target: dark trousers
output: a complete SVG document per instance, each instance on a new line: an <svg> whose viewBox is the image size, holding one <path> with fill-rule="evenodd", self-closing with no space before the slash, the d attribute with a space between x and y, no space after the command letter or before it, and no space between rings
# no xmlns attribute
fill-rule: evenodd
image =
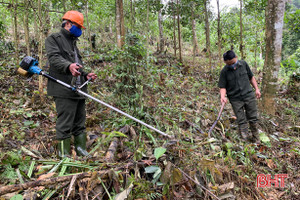
<svg viewBox="0 0 300 200"><path fill-rule="evenodd" d="M256 123L258 119L257 116L257 103L255 95L251 95L250 97L247 97L242 100L230 100L233 110L237 118L237 122L239 126L240 126L247 123L247 121L250 123Z"/></svg>
<svg viewBox="0 0 300 200"><path fill-rule="evenodd" d="M85 99L79 99L59 98L55 97L54 99L55 101L57 114L56 129L56 136L57 140L63 140L69 138L73 135L76 136L80 134L85 132L85 122L86 118L85 103Z"/></svg>

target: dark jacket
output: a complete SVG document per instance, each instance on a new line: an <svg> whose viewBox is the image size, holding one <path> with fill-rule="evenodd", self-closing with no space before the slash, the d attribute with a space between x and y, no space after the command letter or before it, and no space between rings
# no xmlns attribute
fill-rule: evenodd
<svg viewBox="0 0 300 200"><path fill-rule="evenodd" d="M60 32L52 34L47 38L45 42L45 46L50 67L49 70L49 74L53 77L70 85L73 77L69 69L70 64L75 63L75 56L74 49L76 50L78 58L78 63L82 65L81 56L78 49L76 45L77 38L73 37L70 32L62 28ZM66 98L85 98L80 96L71 90L51 80L48 80L47 94L50 96ZM81 83L85 82L87 73L80 69L81 75ZM82 88L82 91L87 92L87 88L86 86Z"/></svg>
<svg viewBox="0 0 300 200"><path fill-rule="evenodd" d="M247 97L251 95L254 95L252 86L250 85L250 81L253 76L253 74L248 65L245 61L241 60L238 60L237 67L235 70L231 69L226 65L222 70L220 74L219 82L218 84L219 88L224 88L226 89L227 97L231 100L242 100Z"/></svg>

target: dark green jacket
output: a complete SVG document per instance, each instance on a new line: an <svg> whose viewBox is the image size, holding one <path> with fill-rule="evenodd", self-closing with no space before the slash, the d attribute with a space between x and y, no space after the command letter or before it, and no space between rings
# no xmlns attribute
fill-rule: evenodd
<svg viewBox="0 0 300 200"><path fill-rule="evenodd" d="M68 84L72 84L71 83L73 77L69 69L70 64L75 63L75 58L74 47L77 53L78 59L78 63L82 65L81 55L80 57L79 51L76 45L77 38L71 36L70 32L62 28L60 32L52 34L47 38L45 42L45 46L50 67L49 69L49 73L51 76ZM85 98L80 96L71 90L51 80L48 80L47 94L50 96L66 98ZM87 73L80 69L81 75L81 83L85 82ZM82 88L82 91L87 92L87 88L86 86Z"/></svg>
<svg viewBox="0 0 300 200"><path fill-rule="evenodd" d="M235 70L231 69L226 65L222 70L220 74L219 82L218 84L219 88L225 88L227 93L227 97L231 100L242 100L247 97L251 95L254 95L252 86L250 85L250 81L253 76L253 74L248 65L245 61L241 60L238 60L238 62L237 66Z"/></svg>

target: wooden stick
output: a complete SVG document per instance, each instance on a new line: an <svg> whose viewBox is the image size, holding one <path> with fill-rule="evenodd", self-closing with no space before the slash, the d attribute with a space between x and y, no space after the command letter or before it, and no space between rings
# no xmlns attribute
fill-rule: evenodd
<svg viewBox="0 0 300 200"><path fill-rule="evenodd" d="M210 133L211 133L213 129L216 125L220 118L225 105L225 103L222 103L222 105L217 118L215 122L214 122L212 126L209 130L208 135L208 137L210 137Z"/></svg>

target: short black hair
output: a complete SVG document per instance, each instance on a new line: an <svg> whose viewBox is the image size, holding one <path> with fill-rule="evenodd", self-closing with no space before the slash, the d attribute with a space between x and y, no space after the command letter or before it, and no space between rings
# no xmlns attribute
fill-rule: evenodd
<svg viewBox="0 0 300 200"><path fill-rule="evenodd" d="M227 52L223 54L223 57L224 61L231 60L236 57L236 53L235 55L234 51L231 50L227 51Z"/></svg>

